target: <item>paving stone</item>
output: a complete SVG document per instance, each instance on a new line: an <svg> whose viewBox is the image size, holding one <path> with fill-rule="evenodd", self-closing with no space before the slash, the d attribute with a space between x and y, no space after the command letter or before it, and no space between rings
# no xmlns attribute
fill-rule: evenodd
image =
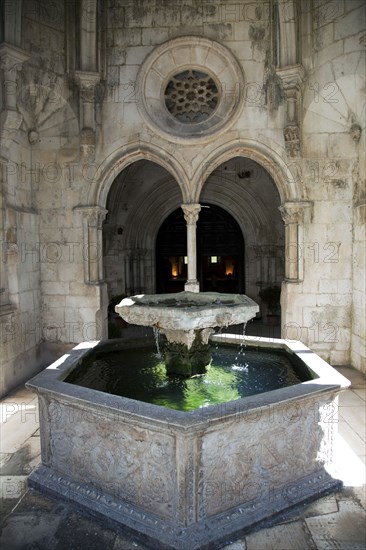
<svg viewBox="0 0 366 550"><path fill-rule="evenodd" d="M0 471L9 461L12 457L13 455L12 453L8 453L2 452L4 453L0 453Z"/></svg>
<svg viewBox="0 0 366 550"><path fill-rule="evenodd" d="M30 437L26 444L17 451L9 456L5 463L0 466L1 471L1 475L28 475L41 460L39 439Z"/></svg>
<svg viewBox="0 0 366 550"><path fill-rule="evenodd" d="M362 507L366 510L366 486L364 485L360 487L355 487L353 488L354 494L356 498L360 503Z"/></svg>
<svg viewBox="0 0 366 550"><path fill-rule="evenodd" d="M140 543L134 541L130 538L128 538L128 536L125 537L121 535L117 535L113 546L113 550L151 550L145 546Z"/></svg>
<svg viewBox="0 0 366 550"><path fill-rule="evenodd" d="M18 500L17 498L13 499L0 499L0 526L3 526L4 523L6 523L6 519L7 517L13 510L16 507Z"/></svg>
<svg viewBox="0 0 366 550"><path fill-rule="evenodd" d="M66 516L67 505L63 502L61 502L55 498L47 495L42 494L34 489L28 489L22 500L19 503L15 511L17 513L23 512L27 512L31 510L35 512L52 512L56 514Z"/></svg>
<svg viewBox="0 0 366 550"><path fill-rule="evenodd" d="M230 543L221 549L222 550L245 550L247 549L246 544L244 539L243 541L239 541L232 543Z"/></svg>
<svg viewBox="0 0 366 550"><path fill-rule="evenodd" d="M339 513L305 519L306 524L310 532L318 550L364 550L366 545L366 512L358 504L353 501L345 501L341 500L339 503Z"/></svg>
<svg viewBox="0 0 366 550"><path fill-rule="evenodd" d="M280 525L251 534L246 537L246 550L314 550L317 548L304 528L303 523L299 521L297 522Z"/></svg>
<svg viewBox="0 0 366 550"><path fill-rule="evenodd" d="M0 475L0 495L1 499L5 500L10 499L18 499L26 493L27 487L27 475Z"/></svg>
<svg viewBox="0 0 366 550"><path fill-rule="evenodd" d="M21 448L25 441L37 431L39 427L39 420L37 398L28 403L23 403L19 404L19 410L6 419L1 426L1 451L3 452L12 453Z"/></svg>
<svg viewBox="0 0 366 550"><path fill-rule="evenodd" d="M6 520L6 516L12 512L17 505L17 504L25 493L27 489L27 476L10 476L0 475L0 512L1 524Z"/></svg>
<svg viewBox="0 0 366 550"><path fill-rule="evenodd" d="M0 538L0 547L9 550L31 549L35 548L40 549L49 550L54 547L52 543L52 539L62 518L61 516L54 514L37 514L31 511L27 513L13 514L7 518L6 523L2 531Z"/></svg>
<svg viewBox="0 0 366 550"><path fill-rule="evenodd" d="M103 528L101 522L89 516L79 514L75 512L71 512L62 522L59 527L55 536L56 541L55 550L62 550L68 549L77 550L99 550L112 548L117 534L109 529Z"/></svg>
<svg viewBox="0 0 366 550"><path fill-rule="evenodd" d="M338 505L335 496L332 494L315 501L307 507L305 509L303 513L303 517L309 517L328 514L338 512Z"/></svg>

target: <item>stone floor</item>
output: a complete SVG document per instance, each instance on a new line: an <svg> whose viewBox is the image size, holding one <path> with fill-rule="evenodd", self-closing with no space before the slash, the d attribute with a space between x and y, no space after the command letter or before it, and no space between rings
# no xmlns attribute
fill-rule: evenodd
<svg viewBox="0 0 366 550"><path fill-rule="evenodd" d="M1 452L0 457L1 477L1 524L0 547L7 550L17 549L72 550L84 549L139 550L149 548L128 532L116 532L79 510L71 504L45 496L33 490L27 489L27 476L40 460L40 442L38 424L37 397L27 389L21 387L1 401ZM366 546L365 449L366 445L365 422L366 398L366 378L352 368L342 367L337 369L352 382L352 386L341 395L338 423L337 452L334 474L344 482L342 491L326 496L311 504L300 506L263 524L251 532L243 534L225 545L214 545L212 549L221 548L228 550L332 550L364 550Z"/></svg>

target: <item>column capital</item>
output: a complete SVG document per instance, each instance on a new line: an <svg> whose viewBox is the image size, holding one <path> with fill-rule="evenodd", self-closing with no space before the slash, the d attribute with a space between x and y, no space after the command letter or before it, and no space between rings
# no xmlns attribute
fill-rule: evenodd
<svg viewBox="0 0 366 550"><path fill-rule="evenodd" d="M82 100L89 102L93 102L95 98L95 90L96 86L100 83L101 77L98 72L86 71L75 71L74 75L76 84L79 86L82 96Z"/></svg>
<svg viewBox="0 0 366 550"><path fill-rule="evenodd" d="M0 46L0 66L6 73L11 72L17 72L21 70L22 64L30 58L30 55L22 49L4 42Z"/></svg>
<svg viewBox="0 0 366 550"><path fill-rule="evenodd" d="M305 72L303 67L300 63L295 65L288 66L281 68L277 68L276 71L277 75L281 78L285 91L290 90L300 90L301 84L304 78Z"/></svg>
<svg viewBox="0 0 366 550"><path fill-rule="evenodd" d="M84 218L86 218L89 226L94 227L101 228L102 223L104 220L109 210L103 208L99 206L80 206L73 209L80 212L81 212Z"/></svg>
<svg viewBox="0 0 366 550"><path fill-rule="evenodd" d="M309 201L289 201L280 206L279 209L280 212L285 225L292 224L299 224L304 222L305 212L307 208L312 208L313 203Z"/></svg>
<svg viewBox="0 0 366 550"><path fill-rule="evenodd" d="M193 225L197 223L200 210L201 210L201 205L199 204L182 204L181 207L184 213L184 217L188 225Z"/></svg>

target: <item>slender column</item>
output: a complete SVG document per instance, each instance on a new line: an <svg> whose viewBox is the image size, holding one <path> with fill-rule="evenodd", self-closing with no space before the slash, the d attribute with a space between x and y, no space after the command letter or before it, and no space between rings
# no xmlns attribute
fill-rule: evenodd
<svg viewBox="0 0 366 550"><path fill-rule="evenodd" d="M7 242L5 217L6 215L6 203L3 190L6 183L5 179L6 171L7 159L0 156L0 182L1 186L0 195L0 231L1 251L0 266L1 264L0 273L0 301L1 311L0 316L6 313L11 313L13 309L10 304L9 295L8 275L7 254L11 244Z"/></svg>
<svg viewBox="0 0 366 550"><path fill-rule="evenodd" d="M79 57L79 70L75 71L75 79L80 89L80 152L82 160L86 162L92 162L95 156L96 138L96 130L95 111L97 99L96 96L97 87L100 82L101 76L98 70L97 19L97 0L81 0L80 5L80 27L79 42L80 46Z"/></svg>
<svg viewBox="0 0 366 550"><path fill-rule="evenodd" d="M80 134L80 151L81 155L84 160L93 160L94 158L96 142L95 127L95 117L96 89L100 81L100 77L99 73L76 71L75 74L75 78L80 90L80 127L82 128Z"/></svg>
<svg viewBox="0 0 366 550"><path fill-rule="evenodd" d="M91 206L89 207L78 207L77 209L81 211L83 215L84 237L83 257L84 263L84 279L86 284L100 284L103 280L102 246L102 223L108 211L98 206Z"/></svg>
<svg viewBox="0 0 366 550"><path fill-rule="evenodd" d="M81 0L80 27L80 67L82 71L96 71L97 69L97 0Z"/></svg>
<svg viewBox="0 0 366 550"><path fill-rule="evenodd" d="M279 207L280 212L285 225L285 279L289 282L297 282L303 278L303 252L302 248L304 217L306 211L310 213L312 203L304 201L300 202L288 202Z"/></svg>
<svg viewBox="0 0 366 550"><path fill-rule="evenodd" d="M184 215L187 224L187 246L188 268L188 279L185 285L185 291L199 292L199 284L197 278L197 263L196 256L197 252L196 239L196 226L201 206L200 204L185 204L181 205Z"/></svg>

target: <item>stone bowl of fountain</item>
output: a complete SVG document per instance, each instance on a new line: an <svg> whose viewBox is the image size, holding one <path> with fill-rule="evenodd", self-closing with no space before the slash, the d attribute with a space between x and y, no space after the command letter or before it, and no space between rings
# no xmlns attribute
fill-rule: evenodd
<svg viewBox="0 0 366 550"><path fill-rule="evenodd" d="M123 299L120 304L115 307L115 311L126 321L131 324L153 327L166 337L162 350L166 367L168 374L172 374L188 377L205 373L211 361L211 353L208 341L216 327L224 327L242 323L246 324L259 310L258 305L246 295L206 292L198 293L185 291L180 293L147 295L137 295Z"/></svg>
<svg viewBox="0 0 366 550"><path fill-rule="evenodd" d="M27 383L38 395L42 462L29 476L28 485L43 492L70 500L110 526L132 530L155 549L208 550L294 506L316 498L340 487L334 468L334 447L338 396L350 383L322 359L300 342L225 334L217 334L210 337L211 344L242 351L242 361L235 360L226 374L220 369L214 390L215 398L225 377L231 382L240 371L242 377L239 386L222 400L206 401L190 409L162 406L162 400L148 400L141 399L139 392L142 382L139 376L130 385L133 395L115 392L116 377L125 382L128 363L123 357L148 344L141 338L139 344L124 339L81 343ZM190 292L175 295L134 297L122 302L117 309L128 322L142 322L164 331L173 344L185 346L187 355L198 337L201 343L216 325L244 322L256 314L257 306L250 300L236 295L195 294L193 304ZM303 375L288 386L281 385L268 389L256 389L256 393L238 393L247 376L263 367L261 359L253 369L248 366L249 350L261 357L269 352L286 356ZM201 384L200 390L207 393L214 364L204 376L192 376L192 368L185 369L185 358L175 372L162 379L160 364L152 369L163 393L170 379L176 389L176 380L186 385ZM115 364L109 388L105 386L105 372L98 378L93 369L111 355ZM130 371L139 367L144 378L149 368L139 358ZM264 381L269 377L272 364L272 358L264 369ZM80 382L79 370L86 376L86 382ZM207 356L198 370L207 368Z"/></svg>

